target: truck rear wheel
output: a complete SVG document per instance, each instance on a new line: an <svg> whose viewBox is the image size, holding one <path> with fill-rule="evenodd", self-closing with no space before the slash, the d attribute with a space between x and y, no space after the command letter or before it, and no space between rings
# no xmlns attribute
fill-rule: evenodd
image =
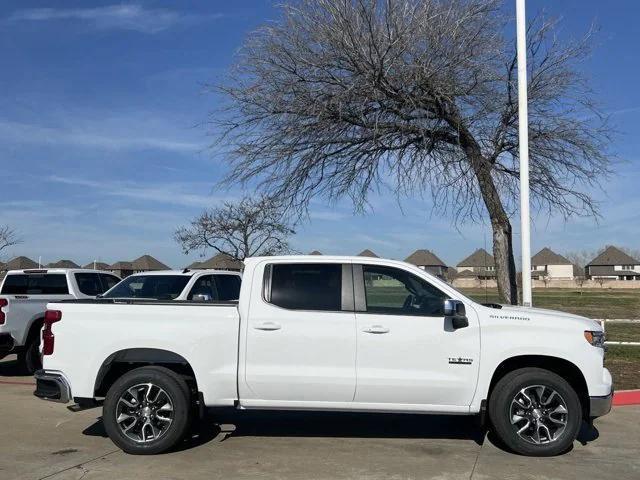
<svg viewBox="0 0 640 480"><path fill-rule="evenodd" d="M550 456L559 454L568 450L577 436L582 420L582 410L578 395L568 382L553 372L538 368L522 368L509 373L498 381L489 399L489 416L494 430L498 437L507 447L520 454L532 456Z"/></svg>
<svg viewBox="0 0 640 480"><path fill-rule="evenodd" d="M107 392L103 408L103 420L106 431L112 441L127 454L155 454L163 452L173 447L183 439L190 425L190 414L191 410L189 389L184 379L172 371L163 367L150 366L135 369L126 373L115 382Z"/></svg>
<svg viewBox="0 0 640 480"><path fill-rule="evenodd" d="M32 375L38 370L42 368L42 361L40 353L40 339L38 335L30 336L30 337L22 352L18 354L18 362L30 376Z"/></svg>

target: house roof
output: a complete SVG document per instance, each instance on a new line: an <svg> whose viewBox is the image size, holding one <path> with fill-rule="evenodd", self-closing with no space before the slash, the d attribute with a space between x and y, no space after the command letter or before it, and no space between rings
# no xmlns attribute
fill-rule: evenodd
<svg viewBox="0 0 640 480"><path fill-rule="evenodd" d="M39 268L38 264L29 258L24 256L20 256L14 258L5 264L5 270L13 270L32 269Z"/></svg>
<svg viewBox="0 0 640 480"><path fill-rule="evenodd" d="M143 270L147 271L156 270L170 270L170 267L169 267L153 257L147 254L145 254L131 262L134 270Z"/></svg>
<svg viewBox="0 0 640 480"><path fill-rule="evenodd" d="M592 260L586 265L601 266L629 265L631 264L638 265L640 262L614 246L608 246L604 251Z"/></svg>
<svg viewBox="0 0 640 480"><path fill-rule="evenodd" d="M243 267L243 262L239 261L224 253L219 253L211 258L200 263L198 268L205 269L218 269L237 270L241 270Z"/></svg>
<svg viewBox="0 0 640 480"><path fill-rule="evenodd" d="M570 265L572 264L568 259L563 256L556 253L547 247L545 247L542 249L532 257L531 263L533 266L546 265Z"/></svg>
<svg viewBox="0 0 640 480"><path fill-rule="evenodd" d="M308 254L311 255L322 255L322 253L321 252L317 250L313 250L313 251Z"/></svg>
<svg viewBox="0 0 640 480"><path fill-rule="evenodd" d="M465 278L488 277L495 277L497 272L488 270L482 269L473 271L469 270L464 270L457 273L457 278Z"/></svg>
<svg viewBox="0 0 640 480"><path fill-rule="evenodd" d="M368 249L366 249L361 252L357 254L357 256L366 257L379 258L379 256L372 251Z"/></svg>
<svg viewBox="0 0 640 480"><path fill-rule="evenodd" d="M113 268L109 264L102 262L91 262L81 267L87 269L107 270L111 270Z"/></svg>
<svg viewBox="0 0 640 480"><path fill-rule="evenodd" d="M110 268L112 270L133 270L133 266L132 262L126 261L118 261L111 265Z"/></svg>
<svg viewBox="0 0 640 480"><path fill-rule="evenodd" d="M435 254L428 250L424 249L418 249L405 259L405 262L413 264L419 266L441 266L446 267L443 261L438 258Z"/></svg>
<svg viewBox="0 0 640 480"><path fill-rule="evenodd" d="M60 261L50 263L45 266L48 268L80 268L80 266L71 260L65 259L58 260Z"/></svg>
<svg viewBox="0 0 640 480"><path fill-rule="evenodd" d="M594 277L603 276L622 276L620 275L629 276L635 276L640 277L640 273L632 270L616 270L613 265L608 268L601 269L596 272L590 272L591 276L596 276Z"/></svg>
<svg viewBox="0 0 640 480"><path fill-rule="evenodd" d="M196 269L201 268L202 262L198 261L194 261L185 268L190 269Z"/></svg>
<svg viewBox="0 0 640 480"><path fill-rule="evenodd" d="M485 249L479 248L469 256L464 259L457 264L457 266L463 267L478 267L495 266L494 257L488 253Z"/></svg>

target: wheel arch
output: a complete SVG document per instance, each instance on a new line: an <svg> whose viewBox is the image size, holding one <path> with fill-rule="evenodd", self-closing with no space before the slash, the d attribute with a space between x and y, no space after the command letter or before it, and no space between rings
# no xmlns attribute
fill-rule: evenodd
<svg viewBox="0 0 640 480"><path fill-rule="evenodd" d="M576 392L579 398L582 408L584 417L588 419L590 401L586 379L579 367L569 360L559 357L547 355L520 355L507 358L500 363L493 372L486 398L488 401L497 382L507 374L517 369L531 367L544 369L552 372L560 376L566 380Z"/></svg>
<svg viewBox="0 0 640 480"><path fill-rule="evenodd" d="M153 365L165 367L184 377L193 392L198 392L197 383L195 373L189 361L181 355L175 352L167 350L155 348L129 348L114 352L105 359L100 367L96 376L94 387L94 397L104 397L106 393L113 383L124 374L131 370L145 366L149 366Z"/></svg>

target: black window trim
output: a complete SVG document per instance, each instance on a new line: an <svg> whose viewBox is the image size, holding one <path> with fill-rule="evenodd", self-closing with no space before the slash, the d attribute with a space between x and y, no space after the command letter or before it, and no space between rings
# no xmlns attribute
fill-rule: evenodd
<svg viewBox="0 0 640 480"><path fill-rule="evenodd" d="M352 269L352 264L341 262L316 262L302 261L300 262L277 262L266 264L264 268L263 279L262 297L263 301L273 307L289 311L302 312L327 313L354 313L354 281ZM292 309L283 307L271 302L271 295L273 268L274 264L281 265L294 265L298 264L305 265L341 265L342 269L341 290L341 310Z"/></svg>
<svg viewBox="0 0 640 480"><path fill-rule="evenodd" d="M356 314L399 316L415 317L430 318L444 318L444 315L429 315L421 314L382 312L368 312L366 305L366 298L364 277L363 268L365 264L354 264L353 267ZM420 277L413 272L394 266L371 264L367 264L365 266L382 267L401 271L418 278L421 280L426 282L441 293L447 298L449 298L448 294L424 278Z"/></svg>

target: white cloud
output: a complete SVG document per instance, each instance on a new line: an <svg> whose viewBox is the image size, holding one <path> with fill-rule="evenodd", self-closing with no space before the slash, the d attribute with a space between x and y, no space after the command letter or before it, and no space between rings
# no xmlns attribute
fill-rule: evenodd
<svg viewBox="0 0 640 480"><path fill-rule="evenodd" d="M92 193L100 193L104 195L150 201L155 204L174 205L192 207L209 207L224 200L233 200L230 196L225 195L224 197L196 193L195 190L202 191L209 184L199 183L167 183L151 185L132 182L110 182L53 175L46 179L51 182L78 187L84 187L92 189Z"/></svg>
<svg viewBox="0 0 640 480"><path fill-rule="evenodd" d="M10 142L57 145L72 145L82 147L100 148L112 150L141 149L154 149L186 153L202 151L206 146L195 142L183 141L166 137L161 137L138 135L140 132L130 130L129 134L121 134L113 132L103 133L75 128L56 128L10 121L0 121L0 139Z"/></svg>
<svg viewBox="0 0 640 480"><path fill-rule="evenodd" d="M37 22L61 20L70 20L85 23L98 29L119 29L136 31L149 34L154 34L179 25L191 24L199 21L222 18L222 14L197 15L183 13L161 8L147 8L138 4L120 4L91 8L34 8L18 10L5 19L8 23L27 22Z"/></svg>

